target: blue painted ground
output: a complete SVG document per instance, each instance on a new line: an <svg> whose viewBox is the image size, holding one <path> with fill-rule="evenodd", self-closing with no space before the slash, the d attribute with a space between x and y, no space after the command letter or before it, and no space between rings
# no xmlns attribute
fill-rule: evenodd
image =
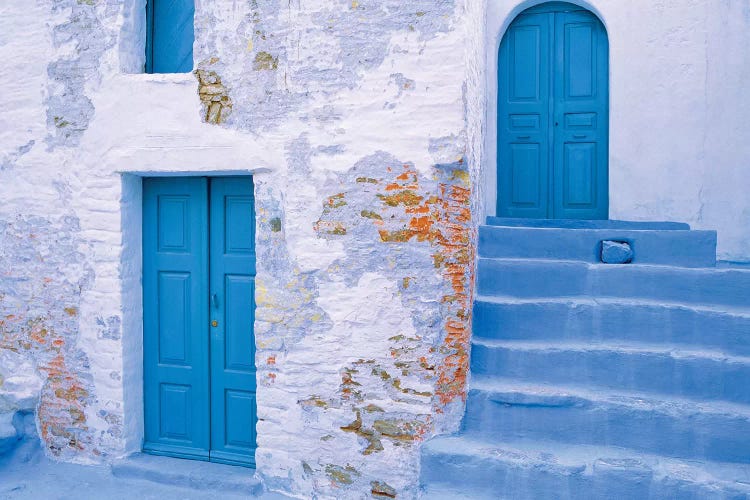
<svg viewBox="0 0 750 500"><path fill-rule="evenodd" d="M491 225L480 227L477 295L474 306L470 390L461 431L457 435L434 438L423 446L421 483L426 499L469 499L750 499L750 267L715 264L716 233L668 223L632 223L608 220L589 224L535 221L522 228L518 220L489 219ZM625 242L633 251L632 264L603 264L602 248L605 241Z"/></svg>
<svg viewBox="0 0 750 500"><path fill-rule="evenodd" d="M0 499L5 500L95 500L194 500L211 498L232 500L236 499L259 498L263 500L284 500L290 497L275 493L264 492L259 482L253 478L252 469L157 457L137 457L111 466L90 466L53 462L45 457L35 438L25 441L12 452L0 458Z"/></svg>

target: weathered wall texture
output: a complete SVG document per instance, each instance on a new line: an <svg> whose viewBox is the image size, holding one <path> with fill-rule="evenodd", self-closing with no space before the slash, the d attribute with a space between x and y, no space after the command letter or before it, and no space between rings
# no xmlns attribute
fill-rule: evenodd
<svg viewBox="0 0 750 500"><path fill-rule="evenodd" d="M222 104L219 119L225 126L255 134L282 134L284 159L273 174L255 176L258 213L257 337L259 376L259 438L258 465L269 485L304 495L414 497L418 470L418 444L434 433L455 428L462 412L467 370L473 255L472 185L478 163L471 163L467 143L470 134L466 113L471 66L465 42L469 29L481 30L480 16L454 1L378 1L350 2L251 2L243 13L222 4L205 7L197 18L202 52L196 56L203 84L209 74L221 80L222 89L204 86L204 95L229 93L231 113L224 119L226 107ZM226 31L213 28L226 19L237 19ZM206 109L208 122L217 115L213 99Z"/></svg>
<svg viewBox="0 0 750 500"><path fill-rule="evenodd" d="M475 241L480 191L476 183L481 157L483 3L460 0L372 0L214 1L196 2L195 75L138 75L143 59L143 0L10 1L0 6L0 55L15 79L3 83L6 97L0 125L0 354L32 367L40 382L37 427L50 455L78 461L109 460L138 449L142 435L139 183L139 175L211 175L253 173L256 185L258 270L256 328L259 377L258 470L269 486L305 497L416 497L420 443L433 434L457 428L466 391ZM33 395L5 411L5 416L35 402Z"/></svg>
<svg viewBox="0 0 750 500"><path fill-rule="evenodd" d="M475 235L485 197L494 189L479 168L492 155L491 135L492 58L500 31L527 2L468 0L198 0L196 14L195 75L142 75L145 0L10 0L0 3L0 56L5 67L0 117L0 363L34 369L26 381L8 378L0 366L0 439L23 429L8 416L37 404L37 428L51 456L78 461L109 460L139 449L142 436L140 246L140 176L254 174L257 204L257 256L258 470L269 486L305 497L415 497L420 443L433 434L458 427L466 385ZM747 217L747 141L739 141L748 101L736 95L748 60L731 62L728 50L746 37L750 16L741 2L708 2L638 2L654 22L645 23L637 8L610 0L596 0L612 41L612 212L615 216L660 219L677 218L719 228L723 257L748 260ZM633 54L652 53L648 67Z"/></svg>

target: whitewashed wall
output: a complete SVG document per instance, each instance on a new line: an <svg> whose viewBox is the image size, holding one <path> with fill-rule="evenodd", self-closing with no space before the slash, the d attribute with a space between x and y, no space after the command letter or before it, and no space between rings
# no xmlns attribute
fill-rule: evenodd
<svg viewBox="0 0 750 500"><path fill-rule="evenodd" d="M389 0L197 1L196 11L195 75L142 75L145 0L11 0L0 5L0 55L11 78L1 83L7 100L0 111L0 351L22 354L18 363L32 363L43 383L37 407L38 430L49 454L59 459L88 462L111 460L140 449L143 434L141 292L141 180L142 176L253 174L256 187L258 269L256 327L258 378L258 471L269 487L304 497L417 496L420 443L432 435L458 427L466 390L475 232L479 203L478 173L482 146L482 3L459 0ZM204 84L220 80L219 108L211 108Z"/></svg>
<svg viewBox="0 0 750 500"><path fill-rule="evenodd" d="M750 0L572 0L596 13L607 28L610 45L610 218L629 220L668 220L689 222L694 228L718 230L719 259L733 261L750 261L750 133L750 96L746 82L750 81ZM486 58L489 95L487 110L488 119L486 185L488 190L486 213L495 214L495 165L497 48L507 27L517 14L541 1L488 0Z"/></svg>

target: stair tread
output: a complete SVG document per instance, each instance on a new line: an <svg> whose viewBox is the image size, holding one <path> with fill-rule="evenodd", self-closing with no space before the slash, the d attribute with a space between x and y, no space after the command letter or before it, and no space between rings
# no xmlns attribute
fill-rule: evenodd
<svg viewBox="0 0 750 500"><path fill-rule="evenodd" d="M451 487L456 485L432 484L422 486L422 494L421 498L432 500L478 500L484 498L492 498L493 500L497 500L497 496L488 497L471 489L468 485L457 485L464 490L460 491Z"/></svg>
<svg viewBox="0 0 750 500"><path fill-rule="evenodd" d="M543 264L548 266L557 264L567 266L598 270L618 270L629 269L634 271L638 270L659 271L674 273L680 273L698 275L733 274L750 276L750 268L740 266L732 267L684 267L660 264L635 263L619 264L593 263L579 260L563 259L547 259L515 257L493 257L479 256L478 260L504 262L522 264L528 263Z"/></svg>
<svg viewBox="0 0 750 500"><path fill-rule="evenodd" d="M256 476L255 470L250 468L203 461L189 460L141 453L137 453L113 462L110 467L114 477L141 479L164 484L177 484L198 489L225 491L233 491L251 494L259 494L263 489L262 481Z"/></svg>
<svg viewBox="0 0 750 500"><path fill-rule="evenodd" d="M550 352L577 351L582 353L589 352L613 352L637 355L643 354L668 356L677 359L705 359L718 362L744 364L750 364L750 357L744 356L731 355L719 350L700 348L692 349L683 345L672 345L663 343L653 344L611 340L602 343L584 342L558 341L551 342L539 341L504 340L476 337L471 340L473 344L491 348L504 348L519 351L539 351Z"/></svg>
<svg viewBox="0 0 750 500"><path fill-rule="evenodd" d="M505 305L546 304L561 304L573 307L580 306L606 306L610 305L640 307L656 307L672 309L679 309L740 317L750 319L750 307L746 308L729 305L698 304L633 297L600 297L578 296L550 297L518 297L503 295L476 295L475 302Z"/></svg>
<svg viewBox="0 0 750 500"><path fill-rule="evenodd" d="M599 264L577 261L563 261L532 259L497 259L480 257L478 261L477 286L479 294L523 297L527 298L544 297L635 297L694 304L711 304L746 309L750 308L750 269L706 268L694 268L633 264L617 265Z"/></svg>
<svg viewBox="0 0 750 500"><path fill-rule="evenodd" d="M564 474L578 473L592 469L595 463L627 469L650 469L658 476L675 476L682 480L699 483L729 483L750 493L750 465L702 460L679 459L638 452L630 449L611 446L588 445L529 440L515 441L499 441L489 440L476 433L465 433L458 435L437 437L424 444L425 451L437 454L479 458L513 463L520 466L537 469L545 469Z"/></svg>
<svg viewBox="0 0 750 500"><path fill-rule="evenodd" d="M661 229L654 227L573 227L569 228L565 227L543 226L538 227L530 226L507 226L491 224L485 224L479 226L488 230L530 232L546 232L573 231L577 233L631 233L646 234L650 233L661 234L676 234L680 235L689 234L712 234L716 232L715 230L702 230L681 228L669 229Z"/></svg>
<svg viewBox="0 0 750 500"><path fill-rule="evenodd" d="M542 228L575 229L600 228L607 229L633 229L638 228L660 230L690 230L690 226L686 223L673 222L669 221L633 221L611 220L584 220L562 219L535 219L515 218L488 216L486 220L488 226L501 227Z"/></svg>
<svg viewBox="0 0 750 500"><path fill-rule="evenodd" d="M633 409L683 416L699 414L714 414L750 420L750 405L721 401L707 401L669 395L623 390L593 390L581 386L535 383L514 379L484 376L473 376L470 383L470 391L478 391L495 394L516 395L524 398L524 404L530 404L535 398L537 403L546 400L556 406L573 406L577 402L590 402L629 407Z"/></svg>
<svg viewBox="0 0 750 500"><path fill-rule="evenodd" d="M542 260L567 260L594 263L602 263L602 242L609 240L628 242L632 250L631 264L647 264L693 268L716 268L716 231L666 230L643 228L596 228L512 227L484 225L479 227L478 254L483 257L518 258L530 258Z"/></svg>

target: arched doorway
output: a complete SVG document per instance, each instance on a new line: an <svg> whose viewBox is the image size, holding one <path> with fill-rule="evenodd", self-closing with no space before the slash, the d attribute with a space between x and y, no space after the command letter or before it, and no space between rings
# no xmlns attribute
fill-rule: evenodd
<svg viewBox="0 0 750 500"><path fill-rule="evenodd" d="M497 214L502 217L577 219L608 219L609 51L606 30L598 18L591 12L570 3L550 2L526 10L515 19L505 34L499 47L498 74Z"/></svg>

